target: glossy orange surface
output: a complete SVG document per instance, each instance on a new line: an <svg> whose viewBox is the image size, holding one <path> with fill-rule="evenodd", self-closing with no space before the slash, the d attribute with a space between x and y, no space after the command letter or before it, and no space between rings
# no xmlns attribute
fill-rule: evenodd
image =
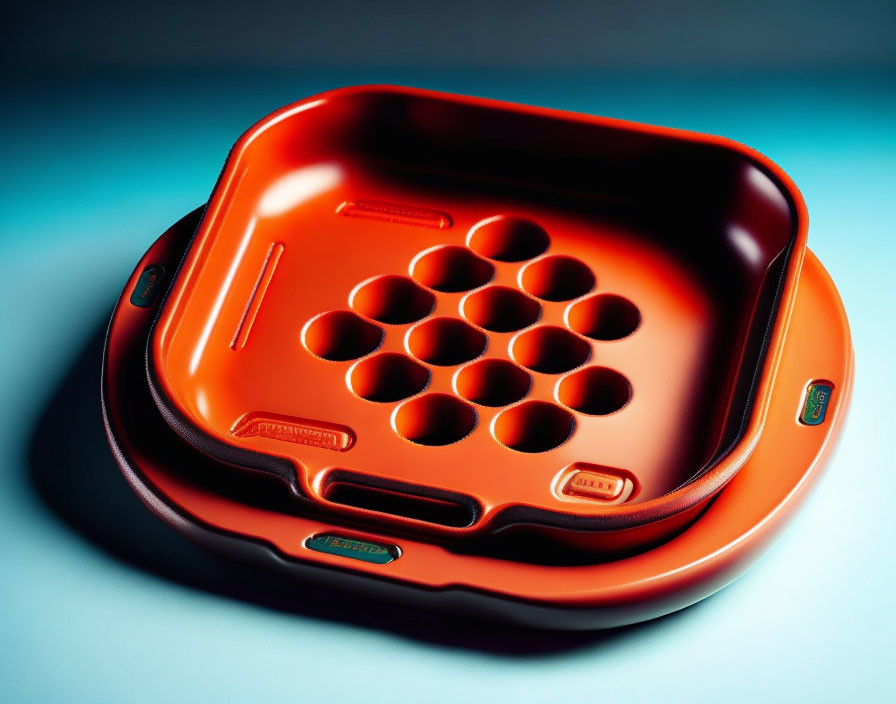
<svg viewBox="0 0 896 704"><path fill-rule="evenodd" d="M718 138L623 122L407 89L362 88L334 91L284 108L245 133L230 157L152 335L149 367L158 395L223 455L231 447L292 462L294 490L323 510L450 536L490 532L514 509L521 522L574 543L579 537L552 528L565 517L576 530L616 530L644 524L675 530L748 459L763 431L805 244L806 213L798 192L779 168L751 150ZM470 525L449 525L333 500L332 473L348 471L359 484L382 482L471 502ZM606 497L563 491L571 469L582 462L616 476L628 489ZM771 331L767 355L760 349L765 330Z"/></svg>
<svg viewBox="0 0 896 704"><path fill-rule="evenodd" d="M266 545L309 578L335 575L364 578L352 584L375 595L383 584L398 585L431 597L433 606L459 604L464 593L490 598L490 615L545 626L580 628L606 627L651 618L691 604L729 583L762 554L820 472L831 451L846 414L852 387L853 357L846 315L834 286L818 260L809 253L803 267L788 336L769 401L767 424L751 457L690 528L657 547L616 561L570 566L529 564L520 561L458 553L446 547L411 538L397 539L387 533L361 530L293 514L288 496L281 502L244 483L221 492L221 476L228 471L181 440L160 418L146 389L140 390L144 341L156 309L132 306L124 295L112 319L104 363L104 409L112 445L129 481L154 511L187 534L196 526L252 544ZM401 556L388 564L372 564L307 549L304 541L319 533L333 530L348 536L399 545ZM164 236L138 265L124 292L132 290L145 266L160 263L167 268L178 260L183 242L195 222L187 219ZM834 386L824 423L812 427L799 422L807 386L820 378ZM555 615L534 617L524 606L562 609Z"/></svg>

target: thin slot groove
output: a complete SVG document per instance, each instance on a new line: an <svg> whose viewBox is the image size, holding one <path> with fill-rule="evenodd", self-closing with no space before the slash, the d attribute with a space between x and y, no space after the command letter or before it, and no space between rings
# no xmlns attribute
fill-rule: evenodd
<svg viewBox="0 0 896 704"><path fill-rule="evenodd" d="M414 494L387 488L370 486L346 480L336 480L328 486L325 493L326 500L342 505L389 515L448 527L461 528L473 525L476 517L471 508L460 502L449 499Z"/></svg>
<svg viewBox="0 0 896 704"><path fill-rule="evenodd" d="M257 279L248 300L231 343L231 347L235 352L243 349L246 344L263 299L273 277L274 272L285 247L283 243L273 242L269 248Z"/></svg>

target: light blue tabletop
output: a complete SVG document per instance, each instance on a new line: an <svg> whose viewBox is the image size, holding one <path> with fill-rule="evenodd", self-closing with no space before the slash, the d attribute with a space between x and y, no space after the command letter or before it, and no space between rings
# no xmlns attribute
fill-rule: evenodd
<svg viewBox="0 0 896 704"><path fill-rule="evenodd" d="M486 702L893 701L896 473L889 443L896 433L893 389L896 333L896 81L884 75L845 74L829 78L759 75L594 78L587 76L329 72L228 75L161 74L14 83L0 115L0 628L0 701L91 702ZM366 604L358 597L333 596L255 578L250 570L210 556L157 521L127 489L106 447L98 411L99 336L126 276L145 248L172 222L206 199L231 142L257 118L285 103L327 88L363 82L396 82L718 133L754 146L780 164L803 190L811 214L810 245L829 268L846 302L856 346L857 376L850 422L827 472L773 550L739 581L701 604L656 622L605 633L561 634L511 631Z"/></svg>

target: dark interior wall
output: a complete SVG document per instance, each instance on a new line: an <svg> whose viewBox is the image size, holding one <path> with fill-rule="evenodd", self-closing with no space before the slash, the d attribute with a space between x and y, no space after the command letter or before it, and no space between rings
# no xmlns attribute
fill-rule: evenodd
<svg viewBox="0 0 896 704"><path fill-rule="evenodd" d="M438 3L421 1L327 0L286 2L279 0L197 2L193 0L161 0L139 3L122 0L26 2L13 0L0 9L0 61L7 70L263 67L312 67L513 68L751 68L824 69L832 67L891 68L896 66L896 3L892 0L758 0L736 3L719 0L616 2L587 2L583 0L446 0Z"/></svg>

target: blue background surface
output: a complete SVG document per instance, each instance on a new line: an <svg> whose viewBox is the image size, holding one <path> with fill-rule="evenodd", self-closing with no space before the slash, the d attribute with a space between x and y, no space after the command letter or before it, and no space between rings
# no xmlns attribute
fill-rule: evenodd
<svg viewBox="0 0 896 704"><path fill-rule="evenodd" d="M892 0L648 1L631 3L574 0L328 1L155 0L151 5L125 0L10 2L0 7L0 74L5 88L0 116L0 660L0 702L420 702L725 701L893 702L896 471L890 450L894 429L893 361L896 353L896 4ZM207 554L151 516L125 484L106 446L99 410L99 369L103 328L123 283L140 255L168 225L207 199L230 144L255 120L282 105L322 90L366 82L394 82L722 134L759 149L781 165L802 190L810 211L810 242L841 290L853 329L857 367L852 413L827 471L773 550L739 581L694 607L654 622L603 633L536 633L463 622L276 581Z"/></svg>
<svg viewBox="0 0 896 704"><path fill-rule="evenodd" d="M656 74L594 75L387 71L269 72L262 74L147 73L17 82L1 119L0 302L4 331L0 338L0 700L87 702L148 701L507 701L722 701L893 701L894 565L893 376L896 238L896 82L889 74ZM828 471L772 552L735 584L695 607L646 625L597 634L528 633L478 626L255 579L251 572L209 556L156 521L128 491L104 445L98 408L99 334L129 271L153 238L208 195L230 144L253 120L286 102L333 86L370 81L390 81L724 134L757 148L779 163L802 189L810 210L810 244L830 270L842 293L851 321L858 361L852 417Z"/></svg>

